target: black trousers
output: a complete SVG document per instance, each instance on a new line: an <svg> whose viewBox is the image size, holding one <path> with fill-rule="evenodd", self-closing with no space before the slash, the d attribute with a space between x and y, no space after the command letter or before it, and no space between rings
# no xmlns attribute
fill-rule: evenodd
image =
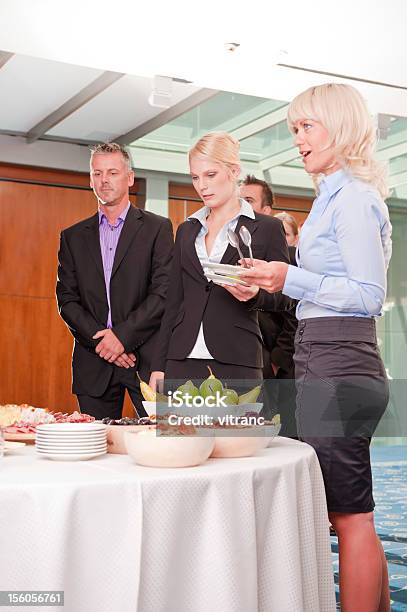
<svg viewBox="0 0 407 612"><path fill-rule="evenodd" d="M89 414L97 419L108 417L116 419L120 419L122 414L125 392L127 390L138 416L148 416L142 405L142 397L139 382L136 373L136 368L124 369L126 368L115 367L109 384L104 394L98 397L87 395L78 394L77 397L80 409L82 413Z"/></svg>

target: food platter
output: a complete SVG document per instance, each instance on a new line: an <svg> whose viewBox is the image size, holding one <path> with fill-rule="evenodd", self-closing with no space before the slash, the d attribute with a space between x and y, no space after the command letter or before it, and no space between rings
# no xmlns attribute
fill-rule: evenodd
<svg viewBox="0 0 407 612"><path fill-rule="evenodd" d="M5 440L14 442L22 442L30 444L35 443L36 437L37 426L44 426L47 428L50 423L53 427L57 424L67 429L71 429L81 425L85 425L80 431L86 431L95 419L92 416L80 413L76 411L71 414L67 414L60 412L51 413L46 409L33 407L26 404L17 405L11 404L0 405L0 424L3 429L3 435ZM105 426L99 424L98 426L102 431Z"/></svg>
<svg viewBox="0 0 407 612"><path fill-rule="evenodd" d="M4 432L3 436L6 441L10 441L23 442L30 444L30 443L34 444L35 440L35 433L23 433L17 432L13 433L9 432Z"/></svg>

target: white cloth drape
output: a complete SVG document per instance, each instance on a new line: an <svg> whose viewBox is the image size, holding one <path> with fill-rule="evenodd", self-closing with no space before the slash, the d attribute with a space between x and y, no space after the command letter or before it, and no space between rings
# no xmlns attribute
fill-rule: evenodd
<svg viewBox="0 0 407 612"><path fill-rule="evenodd" d="M180 469L155 469L136 466L127 456L108 456L88 462L56 462L37 458L30 448L21 454L7 455L0 464L0 590L64 590L66 612L332 612L336 609L324 488L317 458L311 446L280 437L266 450L251 458L211 460L196 468Z"/></svg>

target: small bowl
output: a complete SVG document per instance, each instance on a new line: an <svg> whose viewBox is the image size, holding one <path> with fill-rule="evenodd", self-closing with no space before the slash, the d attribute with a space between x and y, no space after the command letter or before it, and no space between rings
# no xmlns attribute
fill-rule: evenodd
<svg viewBox="0 0 407 612"><path fill-rule="evenodd" d="M259 451L265 449L268 445L272 438L264 430L260 431L256 430L258 428L231 428L224 430L217 428L215 434L215 442L211 457L218 458L226 458L247 457L255 455Z"/></svg>
<svg viewBox="0 0 407 612"><path fill-rule="evenodd" d="M167 404L163 403L159 403L151 401L142 401L142 404L147 413L149 417L156 415L157 413L164 414L168 412L169 412L169 410Z"/></svg>
<svg viewBox="0 0 407 612"><path fill-rule="evenodd" d="M144 466L155 467L167 467L171 468L182 467L190 467L198 465L207 460L212 451L215 443L214 436L207 436L203 437L193 436L175 436L157 435L155 426L147 426L143 431L126 431L124 435L125 445L129 456L137 463Z"/></svg>
<svg viewBox="0 0 407 612"><path fill-rule="evenodd" d="M259 402L255 403L238 404L239 408L244 409L244 413L242 414L250 413L254 413L259 414L263 407L263 403Z"/></svg>
<svg viewBox="0 0 407 612"><path fill-rule="evenodd" d="M267 425L263 426L265 427L266 434L269 438L268 447L270 446L274 438L278 436L281 428L281 424L279 423L277 424Z"/></svg>
<svg viewBox="0 0 407 612"><path fill-rule="evenodd" d="M134 431L139 432L149 427L148 425L107 425L107 442L108 448L107 452L114 454L127 454L127 450L125 445L124 434L125 432Z"/></svg>

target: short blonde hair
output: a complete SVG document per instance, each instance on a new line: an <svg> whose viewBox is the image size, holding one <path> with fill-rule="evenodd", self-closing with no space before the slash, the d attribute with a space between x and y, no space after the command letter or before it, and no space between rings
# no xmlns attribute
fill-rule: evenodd
<svg viewBox="0 0 407 612"><path fill-rule="evenodd" d="M287 119L289 129L293 134L296 122L306 119L312 119L319 122L327 129L330 139L329 147L333 144L337 161L355 177L371 184L376 187L383 199L388 196L387 177L387 170L384 164L377 162L374 157L377 141L376 130L366 104L360 93L354 87L344 84L329 83L310 88L298 95L289 105ZM314 181L317 185L320 177L313 175Z"/></svg>
<svg viewBox="0 0 407 612"><path fill-rule="evenodd" d="M295 218L290 214L284 211L283 212L275 214L274 217L279 219L284 222L291 227L291 228L293 232L294 236L298 236L299 232L299 230L297 222Z"/></svg>
<svg viewBox="0 0 407 612"><path fill-rule="evenodd" d="M193 156L202 156L207 157L216 162L226 165L230 170L232 166L240 165L240 159L239 154L240 144L238 140L226 132L210 132L199 139L189 152L189 162Z"/></svg>

